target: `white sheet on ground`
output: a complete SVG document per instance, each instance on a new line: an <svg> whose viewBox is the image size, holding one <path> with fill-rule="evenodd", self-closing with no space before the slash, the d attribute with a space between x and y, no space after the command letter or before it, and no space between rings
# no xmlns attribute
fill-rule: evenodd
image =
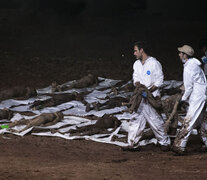
<svg viewBox="0 0 207 180"><path fill-rule="evenodd" d="M126 135L120 133L120 131L128 131L129 121L132 115L132 114L122 111L128 108L125 106L112 108L99 111L92 110L88 112L84 112L86 107L82 102L76 101L72 101L61 104L55 107L47 107L41 110L33 110L29 108L32 103L36 100L45 100L51 97L43 94L51 93L51 86L41 89L37 90L39 96L25 100L17 100L11 99L0 102L0 109L7 108L17 112L11 120L12 122L17 121L23 118L30 119L42 113L48 113L60 111L63 111L64 119L56 124L51 126L43 127L32 127L20 133L16 132L23 129L26 125L20 126L16 126L10 129L1 129L0 134L11 133L19 136L23 136L28 133L32 131L33 128L38 131L38 130L42 130L39 132L32 133L32 135L41 136L52 136L59 137L67 139L81 139L92 140L98 142L114 144L120 146L125 146L129 144L123 142L117 141L113 141L112 138L114 135L120 138L126 137ZM83 117L84 116L94 115L101 118L105 114L112 114L116 113L114 116L118 118L121 122L121 125L114 132L106 134L97 134L89 136L73 136L67 132L71 129L76 129L77 127L81 127L95 124L97 120L90 120ZM97 102L102 103L107 102L106 97L115 97L113 93L111 93L111 87L115 86L115 85L122 80L117 80L107 79L99 77L98 79L102 81L95 87L76 89L72 89L67 91L55 93L63 93L92 91L84 99L89 103ZM163 86L167 89L170 88L174 88L182 84L182 82L171 80L173 81L165 81ZM157 139L152 139L150 140L144 140L139 143L143 146L150 143L157 143ZM123 91L117 96L126 97L130 96L133 92L125 92ZM36 114L35 116L26 116L19 114L22 112L32 112ZM9 120L1 120L0 123L3 124L7 124ZM69 81L63 85L69 85L73 83L73 81ZM55 133L51 131L52 129L56 130ZM101 90L102 88L106 88L105 90Z"/></svg>

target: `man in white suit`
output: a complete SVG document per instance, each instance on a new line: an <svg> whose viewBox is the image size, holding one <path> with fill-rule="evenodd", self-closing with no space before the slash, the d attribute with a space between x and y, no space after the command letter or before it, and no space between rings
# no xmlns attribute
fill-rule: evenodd
<svg viewBox="0 0 207 180"><path fill-rule="evenodd" d="M189 105L189 107L183 123L182 128L178 134L174 142L173 148L172 149L175 153L179 155L183 155L185 151L186 145L189 137L194 127L198 127L201 135L202 140L204 144L204 149L207 149L207 123L204 117L206 97L206 91L207 87L205 74L204 73L200 66L201 62L195 58L193 58L194 52L193 48L187 45L178 48L179 54L179 56L184 65L183 79L185 91L183 95L181 101L181 105L182 103L183 102L188 101Z"/></svg>
<svg viewBox="0 0 207 180"><path fill-rule="evenodd" d="M163 147L163 150L168 148L170 144L170 139L164 131L164 121L154 108L150 105L146 98L146 94L144 91L142 94L143 98L136 113L133 113L130 121L128 135L128 142L129 146L121 148L124 150L137 150L139 145L138 144L147 123L149 124L157 139L159 143ZM133 81L134 85L142 84L146 86L152 93L155 98L160 95L159 88L163 83L163 74L161 65L155 58L148 55L147 43L143 42L136 42L134 45L134 54L137 60L135 62L133 66L134 73L133 74Z"/></svg>

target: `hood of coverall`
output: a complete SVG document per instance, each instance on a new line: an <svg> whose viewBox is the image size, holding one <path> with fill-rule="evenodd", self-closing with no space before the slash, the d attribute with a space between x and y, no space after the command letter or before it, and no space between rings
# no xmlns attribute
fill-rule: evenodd
<svg viewBox="0 0 207 180"><path fill-rule="evenodd" d="M198 59L194 58L190 58L184 65L184 66L191 65L195 66L195 64L199 66L201 65L201 63Z"/></svg>

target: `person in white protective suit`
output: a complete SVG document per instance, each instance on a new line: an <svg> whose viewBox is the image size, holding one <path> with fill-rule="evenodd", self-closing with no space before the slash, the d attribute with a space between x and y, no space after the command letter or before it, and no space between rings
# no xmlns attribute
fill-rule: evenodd
<svg viewBox="0 0 207 180"><path fill-rule="evenodd" d="M207 150L207 123L204 117L206 97L206 91L207 87L205 74L204 73L200 66L201 62L195 58L193 58L194 51L191 46L185 45L183 47L179 47L178 49L180 58L184 64L184 68L183 77L185 91L183 95L180 103L188 101L189 105L187 113L184 119L182 127L177 136L174 142L172 150L177 154L180 155L184 154L187 142L190 135L194 127L198 127L198 129L201 135L201 138L204 144L204 148L206 148Z"/></svg>
<svg viewBox="0 0 207 180"><path fill-rule="evenodd" d="M124 150L134 151L139 149L138 144L147 123L149 124L162 148L163 151L168 151L170 143L170 139L164 131L164 122L160 115L157 112L149 103L145 97L147 93L143 92L142 94L143 98L136 113L133 113L129 124L128 137L128 142L129 146L121 148ZM159 88L163 83L163 74L161 65L154 57L148 56L147 52L148 52L146 43L142 41L134 43L134 54L137 60L135 62L133 66L134 73L133 74L133 82L135 86L140 83L146 86L152 93L155 97L160 96Z"/></svg>

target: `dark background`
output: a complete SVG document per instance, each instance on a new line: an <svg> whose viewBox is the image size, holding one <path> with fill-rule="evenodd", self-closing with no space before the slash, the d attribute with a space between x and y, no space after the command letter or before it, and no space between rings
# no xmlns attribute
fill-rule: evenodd
<svg viewBox="0 0 207 180"><path fill-rule="evenodd" d="M60 83L70 80L79 78L90 72L100 76L112 78L129 80L131 76L134 59L133 54L133 42L140 40L146 40L150 47L150 55L155 57L161 62L165 75L165 79L175 79L182 80L182 65L179 60L178 56L177 47L186 44L190 45L194 48L196 52L195 56L199 58L203 55L198 47L199 40L207 35L206 6L205 1L187 0L170 0L168 1L162 0L77 0L0 0L0 88L6 88L15 85L32 85L38 87L49 85L54 79Z"/></svg>

